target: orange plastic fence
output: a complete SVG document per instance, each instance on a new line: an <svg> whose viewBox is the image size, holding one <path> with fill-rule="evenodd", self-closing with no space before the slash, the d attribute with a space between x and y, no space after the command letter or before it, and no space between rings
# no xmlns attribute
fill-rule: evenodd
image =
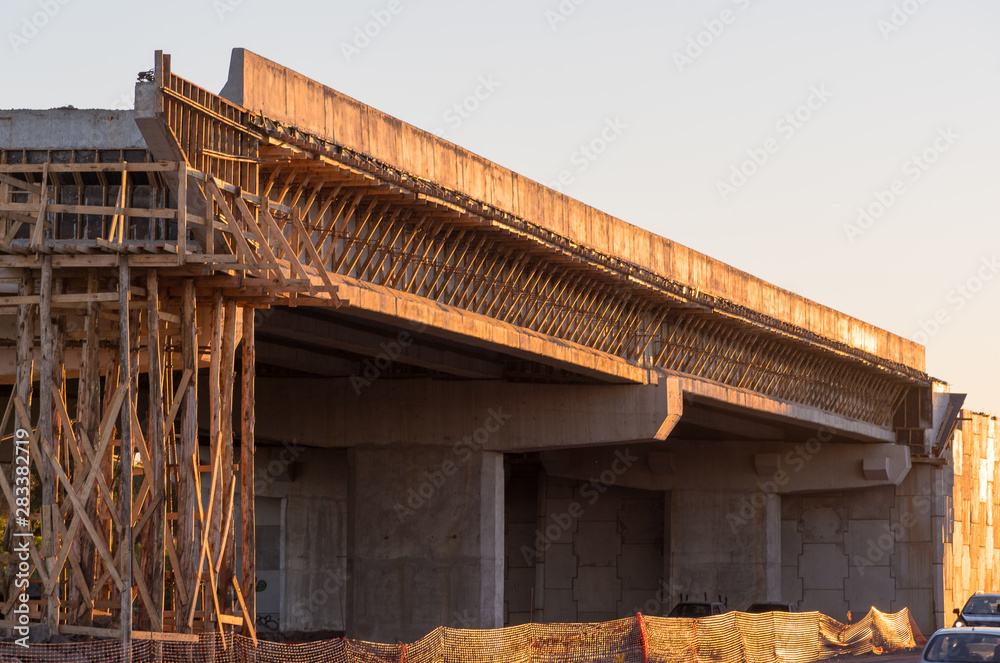
<svg viewBox="0 0 1000 663"><path fill-rule="evenodd" d="M198 643L135 641L130 645L133 663L287 663L705 663L805 663L843 655L912 648L925 641L906 609L892 615L873 610L856 624L845 625L817 612L750 614L736 612L698 619L678 619L642 616L592 624L528 624L492 630L437 629L418 641L407 645L389 645L342 639L300 644L261 642L255 646L250 639L231 635L224 649L218 634L203 634ZM0 661L87 663L118 663L124 659L120 641L109 640L77 643L33 644L27 649L10 642L0 643Z"/></svg>

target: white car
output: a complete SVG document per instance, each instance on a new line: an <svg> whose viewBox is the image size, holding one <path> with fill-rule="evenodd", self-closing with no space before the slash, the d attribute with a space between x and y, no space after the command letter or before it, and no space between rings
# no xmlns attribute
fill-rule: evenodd
<svg viewBox="0 0 1000 663"><path fill-rule="evenodd" d="M990 627L964 627L960 628L946 628L936 631L931 637L924 648L921 658L921 663L970 663L991 662L1000 663L1000 628Z"/></svg>

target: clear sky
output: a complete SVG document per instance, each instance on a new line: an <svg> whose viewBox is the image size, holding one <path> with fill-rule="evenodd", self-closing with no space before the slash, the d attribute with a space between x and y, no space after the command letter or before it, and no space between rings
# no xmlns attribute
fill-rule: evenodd
<svg viewBox="0 0 1000 663"><path fill-rule="evenodd" d="M737 266L768 281L926 345L928 372L968 395L972 409L1000 413L1000 38L1000 3L995 0L737 0L639 2L634 0L506 0L492 3L451 0L378 0L326 2L243 0L4 0L0 5L0 107L130 107L136 73L151 68L155 48L172 54L174 72L217 93L225 82L231 48L245 47L545 184L614 215Z"/></svg>

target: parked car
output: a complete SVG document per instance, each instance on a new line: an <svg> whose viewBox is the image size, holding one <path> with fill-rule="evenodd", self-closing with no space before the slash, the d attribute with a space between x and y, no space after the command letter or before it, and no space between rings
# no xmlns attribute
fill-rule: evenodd
<svg viewBox="0 0 1000 663"><path fill-rule="evenodd" d="M953 627L984 626L991 626L1000 627L1000 594L978 592L969 598L964 607L960 610L956 608L953 612L958 616Z"/></svg>
<svg viewBox="0 0 1000 663"><path fill-rule="evenodd" d="M674 606L674 607L667 616L673 618L698 618L711 616L725 613L727 611L724 603L714 602L695 602L683 601Z"/></svg>
<svg viewBox="0 0 1000 663"><path fill-rule="evenodd" d="M797 612L797 606L792 603L767 601L757 602L750 605L744 612L748 613L789 612Z"/></svg>
<svg viewBox="0 0 1000 663"><path fill-rule="evenodd" d="M921 663L963 663L1000 661L1000 628L986 627L975 627L971 628L943 628L934 633L925 646L921 656Z"/></svg>

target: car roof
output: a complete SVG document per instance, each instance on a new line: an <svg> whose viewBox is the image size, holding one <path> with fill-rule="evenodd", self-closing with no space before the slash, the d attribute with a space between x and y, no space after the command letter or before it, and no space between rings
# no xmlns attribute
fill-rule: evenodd
<svg viewBox="0 0 1000 663"><path fill-rule="evenodd" d="M966 633L970 633L974 632L1000 636L1000 627L986 626L970 626L968 627L955 627L943 628L936 631L935 632L932 637L941 634Z"/></svg>
<svg viewBox="0 0 1000 663"><path fill-rule="evenodd" d="M970 600L974 598L980 597L987 598L1000 598L1000 593L989 593L979 592L974 594L969 597Z"/></svg>

